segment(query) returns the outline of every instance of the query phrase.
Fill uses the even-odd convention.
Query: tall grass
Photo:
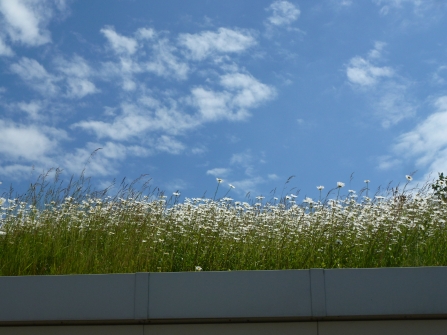
[[[281,198],[264,199],[258,196],[256,203],[236,202],[229,198],[216,199],[188,198],[180,203],[177,196],[166,197],[159,189],[150,189],[148,180],[137,191],[135,187],[144,177],[129,184],[124,180],[115,196],[108,196],[108,189],[98,192],[91,192],[88,179],[82,175],[77,181],[71,179],[65,188],[60,180],[60,170],[56,170],[53,182],[48,181],[48,173],[40,176],[24,195],[12,197],[12,191],[0,200],[0,276],[38,275],[190,271],[266,270],[283,269],[436,266],[447,265],[447,205],[444,194],[430,192],[429,182],[419,189],[410,189],[388,188],[383,195],[368,197],[350,190],[346,195],[340,195],[343,184],[339,183],[333,198],[314,200],[307,198],[300,204],[295,203],[295,196],[289,194]]]

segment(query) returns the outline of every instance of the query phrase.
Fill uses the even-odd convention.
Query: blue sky
[[[318,198],[316,186],[323,185],[326,192],[340,181],[358,192],[368,178],[371,189],[405,182],[405,176],[417,170],[413,182],[424,181],[447,169],[447,3],[440,0],[330,0],[312,1],[230,0],[226,1],[190,0],[145,1],[141,0],[78,1],[58,0],[0,0],[0,191],[7,191],[11,185],[17,190],[24,190],[42,172],[52,168],[61,168],[65,179],[84,171],[97,189],[126,177],[132,180],[145,173],[152,178],[151,185],[171,194],[176,191],[187,197],[213,196],[217,185],[216,178],[223,179],[219,192],[221,196],[234,185],[228,196],[242,200],[249,191],[251,198],[261,195],[268,197],[275,187],[279,196],[288,177],[295,176],[287,185],[288,192]],[[91,152],[102,147],[90,160]]]

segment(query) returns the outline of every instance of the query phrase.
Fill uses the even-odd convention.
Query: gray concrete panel
[[[309,273],[310,275],[310,284],[311,284],[310,288],[311,292],[312,308],[312,316],[318,317],[322,317],[326,316],[326,303],[325,290],[325,286],[324,269],[310,269]]]
[[[447,267],[421,267],[419,268],[388,268],[366,269],[347,269],[325,270],[326,306],[328,316],[391,315],[402,315],[447,314]]]
[[[136,273],[135,276],[135,319],[140,320],[144,320],[148,319],[148,312],[149,280],[149,273]]]
[[[288,270],[286,271],[243,271],[221,272],[161,273],[151,273],[149,289],[149,315],[151,319],[216,318],[282,317],[311,316],[310,285],[309,273],[305,270]]]
[[[319,322],[318,328],[319,328],[318,335],[401,335],[443,335],[447,334],[447,320],[400,320],[396,321],[349,321]]]
[[[144,335],[229,335],[317,335],[317,322],[309,322],[299,323],[295,322],[293,323],[248,323],[226,324],[193,324],[171,325],[147,325],[144,329]]]
[[[110,325],[108,326],[39,326],[17,327],[0,327],[0,335],[144,335],[144,325]]]
[[[0,277],[0,321],[29,321],[52,320],[105,320],[134,319],[134,308],[135,274],[115,274],[111,275],[87,275]]]

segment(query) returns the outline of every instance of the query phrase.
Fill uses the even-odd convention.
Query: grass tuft
[[[429,192],[433,185],[428,183],[418,190],[387,189],[384,195],[360,196],[350,190],[346,196],[339,195],[342,183],[337,184],[336,199],[321,199],[322,186],[318,187],[320,200],[305,198],[301,204],[296,203],[296,195],[287,195],[279,199],[274,198],[264,202],[264,197],[257,197],[258,203],[237,202],[225,197],[220,199],[186,198],[183,203],[178,203],[178,194],[169,199],[157,189],[150,189],[148,179],[137,192],[134,187],[144,176],[131,183],[122,182],[115,197],[107,196],[108,189],[98,192],[90,192],[89,180],[82,175],[77,181],[71,179],[65,188],[59,179],[61,171],[56,169],[53,183],[47,181],[49,173],[40,176],[24,195],[12,198],[11,193],[0,199],[0,276],[118,273],[153,272],[304,269],[315,268],[365,268],[388,267],[447,266],[447,205],[445,193],[441,188],[434,189],[437,193]]]

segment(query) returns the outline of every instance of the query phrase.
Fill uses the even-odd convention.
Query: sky
[[[336,187],[338,182],[346,183],[343,192],[362,189],[367,179],[369,189],[406,183],[405,175],[413,174],[413,185],[436,177],[438,172],[447,172],[447,2],[442,0],[289,0],[188,0],[107,0],[0,0],[0,192],[25,190],[43,171],[59,168],[65,181],[84,172],[96,190],[106,188],[116,181],[116,190],[124,177],[130,181],[145,173],[151,184],[171,196],[175,191],[182,197],[214,197],[226,196],[236,199],[252,199],[257,196],[296,194],[299,201],[306,196],[318,198],[317,186],[325,186],[325,192]]]

